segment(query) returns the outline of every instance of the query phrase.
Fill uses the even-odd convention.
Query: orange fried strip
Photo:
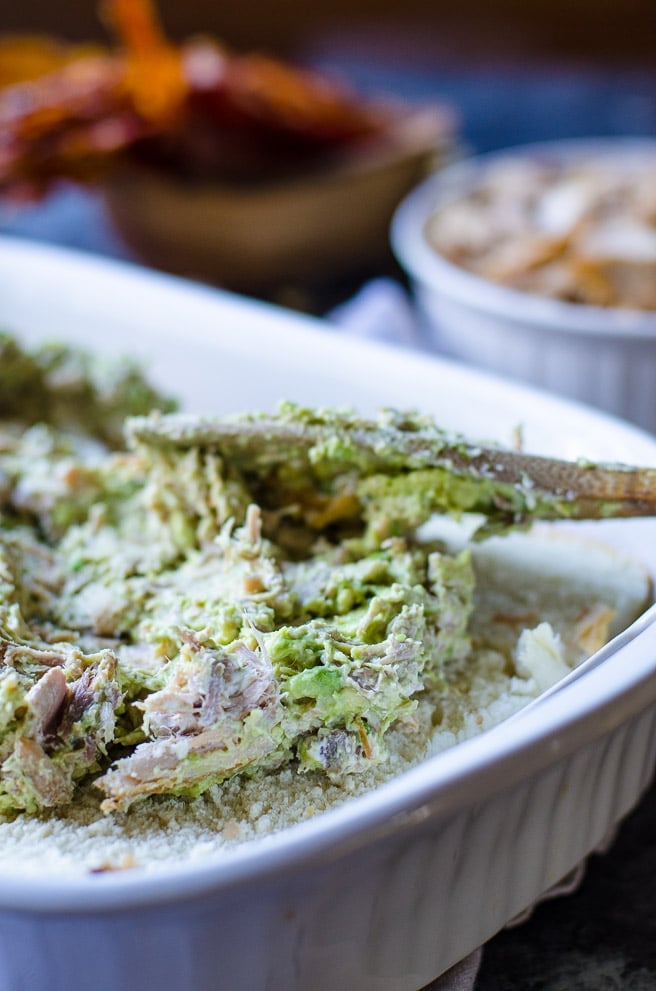
[[[0,48],[0,189],[11,190],[32,185],[37,192],[58,178],[89,179],[114,162],[115,157],[146,137],[174,136],[181,150],[180,161],[195,146],[194,135],[199,129],[222,140],[226,135],[237,144],[249,140],[265,163],[268,152],[280,156],[282,147],[315,150],[346,143],[383,131],[387,115],[358,99],[331,80],[260,55],[234,55],[211,41],[177,46],[167,41],[152,0],[104,0],[101,10],[117,36],[119,49],[62,48],[44,39],[12,47]],[[11,82],[2,88],[2,77]]]

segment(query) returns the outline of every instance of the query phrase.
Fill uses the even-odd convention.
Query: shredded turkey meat
[[[341,411],[305,410],[287,403],[274,417],[252,415],[236,420],[176,418],[132,368],[97,372],[92,361],[59,348],[27,355],[10,339],[1,339],[0,386],[6,420],[0,438],[0,814],[34,813],[74,801],[79,783],[95,782],[103,811],[112,814],[152,795],[194,796],[232,775],[264,773],[284,765],[339,781],[387,760],[386,734],[392,725],[413,727],[420,700],[429,694],[437,706],[444,683],[464,681],[470,660],[474,578],[469,549],[453,552],[419,532],[436,512],[479,512],[485,519],[482,534],[526,523],[534,516],[574,516],[607,509],[596,493],[578,501],[561,487],[544,491],[526,473],[540,468],[539,458],[515,464],[501,451],[490,453],[443,433],[425,417],[384,410],[375,422]],[[129,415],[126,448],[117,450],[116,422],[119,414]],[[562,666],[578,661],[580,653],[556,659]],[[11,387],[17,378],[30,384],[27,392]],[[161,411],[143,417],[145,402]],[[635,512],[645,508],[632,489]]]

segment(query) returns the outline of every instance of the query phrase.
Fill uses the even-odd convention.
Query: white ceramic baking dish
[[[656,626],[650,626],[594,671],[526,713],[432,759],[369,794],[279,834],[236,849],[231,857],[163,867],[151,873],[137,870],[64,878],[0,875],[0,988],[4,991],[328,991],[416,991],[501,928],[592,850],[639,798],[651,778],[656,747]],[[139,353],[150,364],[153,376],[179,394],[189,408],[215,410],[272,406],[281,396],[316,403],[352,403],[365,409],[382,403],[420,407],[473,435],[506,439],[517,422],[523,423],[527,448],[546,453],[656,463],[656,440],[625,424],[550,396],[435,359],[351,339],[306,318],[134,268],[10,240],[0,241],[0,324],[32,340],[57,336],[102,350]],[[636,550],[656,573],[656,530],[653,520],[599,524],[596,535]]]

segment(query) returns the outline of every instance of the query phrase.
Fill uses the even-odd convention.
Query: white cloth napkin
[[[411,303],[408,296],[400,284],[389,278],[376,278],[365,284],[361,290],[351,299],[335,308],[327,314],[327,318],[344,332],[360,337],[379,340],[386,343],[421,348],[425,347]]]

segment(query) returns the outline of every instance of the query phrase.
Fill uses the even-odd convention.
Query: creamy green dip
[[[465,671],[472,651],[468,629],[475,585],[468,551],[453,554],[422,536],[421,527],[436,512],[483,512],[488,530],[526,522],[532,514],[569,515],[567,498],[548,499],[523,478],[490,477],[482,452],[444,434],[425,418],[385,410],[374,423],[342,411],[305,410],[286,403],[274,417],[249,416],[231,421],[167,416],[172,404],[155,393],[132,365],[109,364],[60,346],[27,355],[11,337],[0,341],[0,620],[0,813],[34,812],[74,801],[77,785],[95,779],[104,811],[122,810],[150,794],[195,795],[229,776],[289,766],[339,779],[386,760],[386,733],[394,723],[411,725],[422,693]],[[128,447],[122,446],[119,424],[128,420]]]

